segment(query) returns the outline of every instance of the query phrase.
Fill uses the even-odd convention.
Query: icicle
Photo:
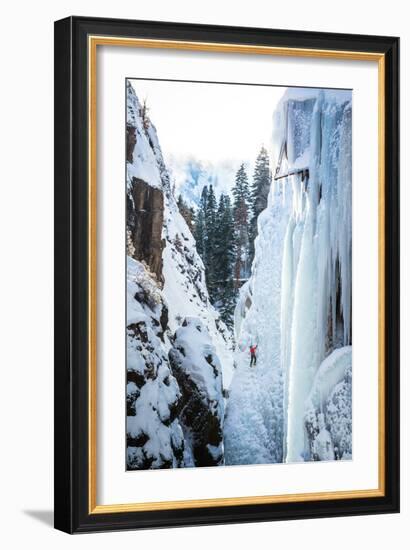
[[[281,282],[281,366],[283,374],[284,394],[284,400],[283,407],[286,412],[288,408],[288,383],[289,385],[288,375],[290,360],[290,354],[291,348],[290,343],[290,332],[292,315],[293,299],[294,268],[293,261],[293,236],[295,228],[294,218],[290,218],[286,232],[284,246]],[[284,416],[284,435],[287,431],[287,413]],[[286,438],[284,438],[284,453],[286,456],[287,448]]]
[[[286,462],[300,461],[304,459],[305,449],[305,437],[303,420],[305,401],[309,393],[315,372],[318,366],[315,306],[317,290],[316,283],[316,274],[313,225],[314,217],[313,209],[307,198],[306,209],[306,219],[303,234],[299,262],[295,280],[295,294],[293,308],[293,317],[291,333],[291,358],[289,376],[287,448]]]

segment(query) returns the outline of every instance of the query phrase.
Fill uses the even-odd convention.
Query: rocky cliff
[[[181,393],[181,413],[179,417],[184,432],[187,436],[186,440],[189,444],[194,464],[204,466],[213,466],[223,464],[223,426],[224,404],[222,389],[222,379],[221,366],[208,332],[201,321],[197,318],[186,318],[183,322],[181,327],[177,329],[169,355],[171,369],[178,382]]]
[[[169,366],[167,353],[164,344],[164,334],[167,329],[167,310],[155,279],[142,264],[128,257],[127,283],[127,469],[170,468],[184,465],[184,437],[178,417],[180,406],[181,392]]]
[[[162,237],[164,206],[163,191],[152,187],[146,181],[133,177],[127,196],[127,225],[130,243],[132,248],[132,257],[137,260],[145,263],[156,277],[159,283],[163,283],[162,268],[163,264],[162,255],[164,244]]]
[[[229,332],[210,303],[205,281],[203,264],[196,250],[195,241],[177,206],[171,191],[169,177],[159,144],[156,130],[139,101],[130,82],[127,82],[127,125],[126,129],[127,185],[127,252],[128,258],[127,343],[127,468],[132,469],[161,468],[218,464],[223,460],[222,431],[223,406],[222,389],[222,370],[228,385],[232,373],[231,341]],[[193,330],[198,333],[202,354],[184,339],[184,333]],[[204,385],[199,383],[198,372],[208,382]]]

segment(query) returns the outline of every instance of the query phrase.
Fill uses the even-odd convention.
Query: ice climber
[[[250,347],[250,356],[251,354],[250,366],[255,365],[256,365],[256,355],[257,345],[255,344]]]

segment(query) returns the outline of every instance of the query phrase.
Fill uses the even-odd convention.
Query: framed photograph
[[[55,527],[67,533],[399,512],[399,38],[156,22],[71,17],[55,23]]]

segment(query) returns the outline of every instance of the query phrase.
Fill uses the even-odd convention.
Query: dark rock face
[[[179,419],[184,433],[190,436],[185,438],[190,441],[193,460],[195,467],[223,465],[223,432],[222,428],[223,410],[223,400],[220,365],[210,343],[209,335],[199,319],[192,318],[184,321],[181,328],[177,330],[174,340],[174,346],[169,352],[169,361],[172,372],[177,381],[181,394]],[[195,347],[196,353],[191,349],[191,345]]]
[[[177,207],[155,129],[128,82],[126,141],[127,175],[126,219],[127,282],[127,470],[223,465],[222,425],[224,403],[223,399],[221,366],[210,336],[214,338],[227,328],[222,323],[216,335],[213,311],[207,316],[210,307],[203,267],[195,248],[195,242]],[[164,287],[163,261],[170,279],[174,275],[197,316],[203,314],[207,329],[196,316],[194,321],[185,321],[182,327],[176,329],[183,339],[173,338],[172,333],[182,320],[177,303]],[[189,365],[179,360],[186,357]]]
[[[162,237],[162,232],[164,213],[164,201],[163,192],[159,189],[152,187],[142,180],[137,178],[133,178],[132,184],[127,196],[127,226],[132,244],[134,248],[133,255],[134,259],[145,263],[157,278],[158,282],[163,283],[162,268],[162,252],[164,247],[164,243]]]
[[[127,125],[126,134],[126,157],[128,162],[132,163],[133,161],[133,154],[136,143],[137,142],[136,131],[135,127],[131,126],[132,125]]]
[[[182,411],[180,419],[184,427],[191,432],[193,439],[193,444],[192,448],[195,466],[199,467],[204,466],[212,466],[219,465],[222,459],[222,455],[214,456],[210,453],[208,445],[218,447],[222,441],[222,430],[218,417],[212,414],[207,403],[204,400],[198,388],[185,372],[178,368],[178,353],[175,349],[170,351],[170,360],[172,371],[178,382],[182,395],[180,406]]]
[[[163,344],[163,334],[160,320],[166,318],[167,310],[154,281],[143,265],[128,258],[128,285],[129,307],[134,308],[136,320],[127,322],[127,396],[126,400],[127,416],[127,469],[132,470],[161,468],[177,468],[184,465],[184,443],[183,432],[178,418],[181,394],[176,380],[170,370],[168,357]]]

